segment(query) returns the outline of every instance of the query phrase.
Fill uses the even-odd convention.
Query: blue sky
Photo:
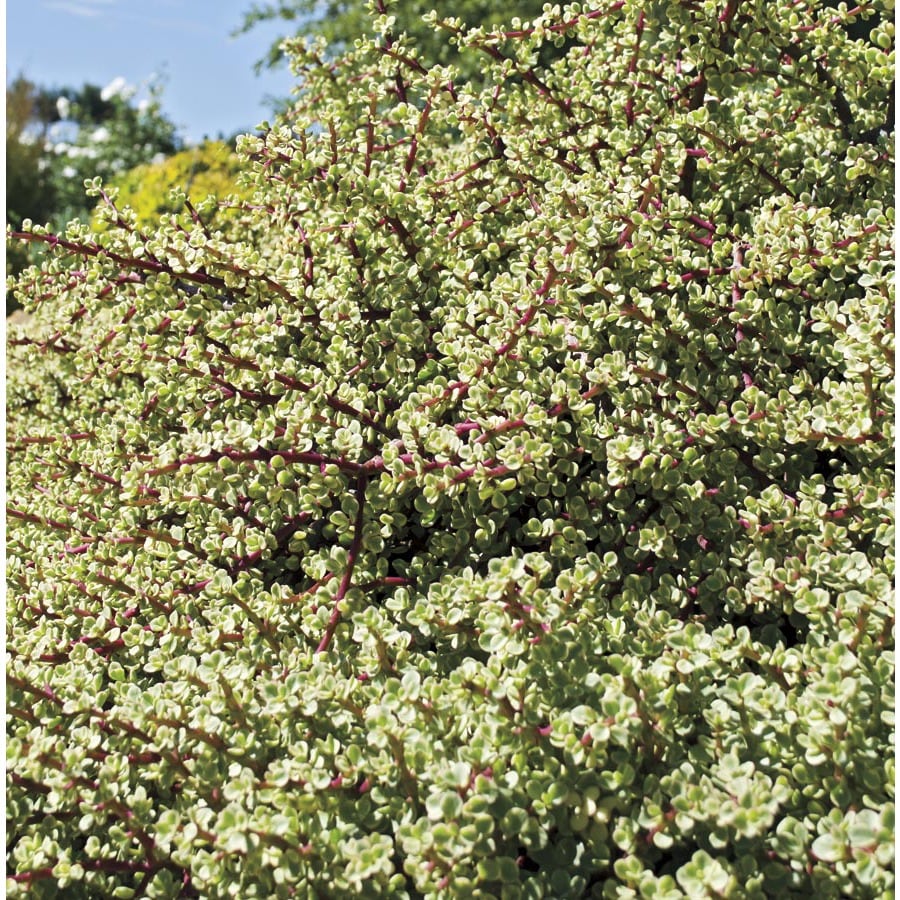
[[[262,57],[273,39],[283,34],[284,23],[259,25],[246,35],[230,38],[254,0],[8,0],[6,4],[6,80],[22,74],[42,86],[79,86],[87,82],[103,87],[119,77],[138,87],[155,74],[163,76],[162,106],[165,113],[178,127],[180,135],[189,141],[251,129],[271,116],[271,106],[264,101],[267,96],[287,97],[294,82],[286,68],[256,76],[252,64]]]

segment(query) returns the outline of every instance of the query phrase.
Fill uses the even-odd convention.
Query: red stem
[[[315,653],[323,653],[328,649],[341,618],[340,605],[350,587],[354,567],[362,545],[365,497],[367,476],[361,471],[357,478],[356,494],[357,502],[357,511],[354,526],[354,535],[348,554],[347,564],[340,583],[329,622]]]

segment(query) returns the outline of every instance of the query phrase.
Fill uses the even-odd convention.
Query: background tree
[[[27,219],[60,232],[71,219],[88,220],[97,200],[87,195],[83,181],[98,175],[106,181],[140,164],[164,158],[179,149],[182,143],[174,125],[161,110],[161,85],[151,82],[143,99],[137,99],[138,89],[119,78],[103,88],[87,83],[79,87],[41,87],[21,74],[7,87],[7,223],[17,231]],[[38,248],[15,244],[8,248],[7,273],[17,273],[40,252]],[[14,307],[7,298],[7,311]]]
[[[49,170],[46,146],[48,130],[51,122],[41,101],[42,95],[39,88],[21,74],[7,87],[6,152],[6,221],[12,227],[19,228],[26,217],[39,222],[48,221],[52,218],[55,207],[54,184]],[[29,257],[28,246],[11,244],[7,251],[7,271],[20,271]]]
[[[183,207],[183,197],[188,196],[197,204],[204,203],[208,208],[206,223],[233,215],[228,203],[250,198],[249,191],[241,185],[239,176],[242,170],[242,158],[235,153],[234,145],[223,141],[207,141],[198,145],[188,147],[160,161],[154,161],[137,166],[114,178],[109,185],[116,191],[117,203],[134,211],[138,223],[141,227],[158,225],[161,214],[179,212]],[[98,232],[109,227],[104,220],[102,207],[97,207],[92,218],[92,225]]]
[[[161,107],[161,86],[151,83],[148,88],[148,97],[136,102],[138,90],[120,78],[103,88],[88,83],[77,89],[68,88],[49,92],[57,112],[53,133],[59,139],[47,146],[49,169],[56,206],[54,217],[57,227],[71,218],[85,218],[97,202],[86,195],[84,180],[98,176],[106,181],[152,159],[158,161],[179,149],[182,143],[173,124],[163,113]]]

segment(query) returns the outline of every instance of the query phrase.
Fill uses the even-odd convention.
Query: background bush
[[[160,215],[182,211],[184,205],[183,196],[189,196],[202,203],[212,196],[216,202],[209,207],[210,219],[227,214],[225,205],[228,197],[238,203],[242,190],[239,185],[240,159],[226,143],[221,141],[207,141],[202,144],[185,149],[160,161],[148,163],[138,166],[112,181],[118,202],[134,211],[139,226],[157,225]],[[93,225],[101,231],[105,226],[102,213],[96,212]]]
[[[305,92],[273,130],[241,144],[253,194],[226,228],[208,225],[202,203],[144,230],[132,212],[107,206],[104,234],[74,224],[60,240],[37,227],[20,238],[52,246],[51,257],[12,286],[36,320],[11,340],[8,438],[8,893],[40,897],[889,897],[893,887],[893,296],[892,25],[883,20],[860,42],[846,34],[846,9],[745,2],[654,4],[627,1],[550,10],[529,26],[454,36],[484,60],[481,84],[465,84],[454,69],[425,65],[388,18],[337,63],[319,45],[290,47]],[[563,58],[542,65],[542,47],[568,42]]]

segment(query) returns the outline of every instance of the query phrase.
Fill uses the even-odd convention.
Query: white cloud
[[[73,15],[84,17],[92,17],[98,15],[99,10],[74,3],[56,2],[49,2],[44,5],[50,9],[54,9],[69,13]]]
[[[120,7],[113,11],[112,7],[118,4],[119,0],[42,0],[43,7],[82,17],[94,17],[102,15],[114,15],[117,21],[129,21],[152,27],[176,28],[182,31],[190,31],[206,36],[217,35],[218,31],[205,19],[190,19],[167,15],[166,7],[183,12],[185,4],[180,0],[156,0],[155,4],[147,4],[152,11],[164,14],[160,16],[156,16],[123,11]]]
[[[106,7],[108,7],[116,2],[116,0],[79,0],[79,2],[71,2],[71,0],[52,0],[52,2],[45,2],[44,6],[48,8],[57,10],[81,17],[94,17],[104,12]]]

